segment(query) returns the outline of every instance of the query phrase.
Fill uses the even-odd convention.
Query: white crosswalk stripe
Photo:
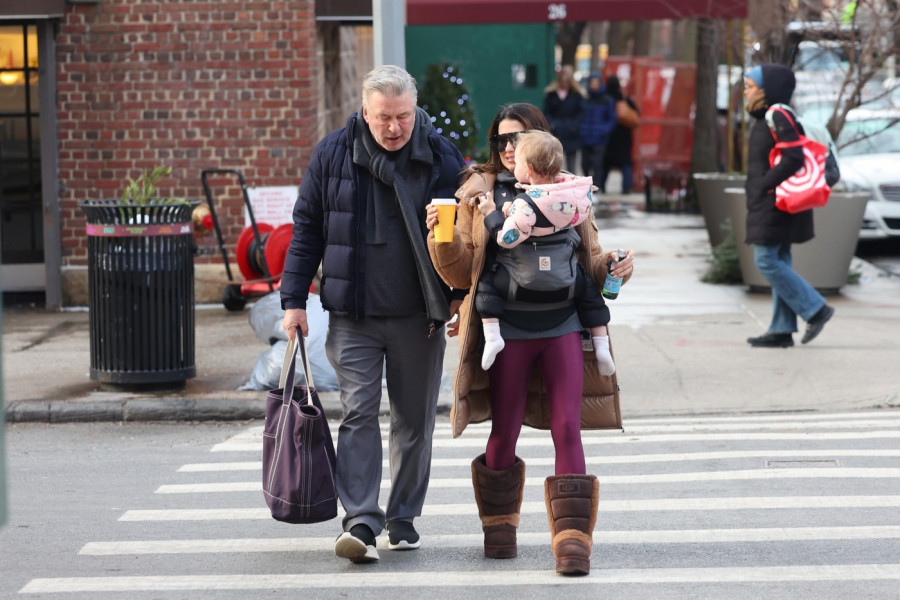
[[[594,544],[616,545],[621,544],[665,544],[716,543],[872,539],[900,539],[900,526],[873,526],[869,527],[820,527],[776,528],[646,531],[634,530],[594,532]],[[285,552],[331,551],[334,545],[334,536],[329,537],[216,539],[212,540],[178,540],[123,542],[90,542],[81,549],[80,554],[97,556],[127,554],[163,554]],[[428,535],[429,543],[443,548],[479,546],[483,539],[481,534],[459,534],[455,535]],[[547,545],[549,533],[540,533],[519,533],[516,540],[519,546]],[[387,541],[382,537],[378,542],[378,548],[387,548]]]
[[[404,555],[400,570],[353,572],[331,554],[340,522],[290,530],[300,536],[248,535],[272,520],[260,493],[262,426],[253,424],[211,448],[209,461],[183,464],[172,481],[162,482],[143,506],[125,507],[118,516],[121,540],[93,540],[82,547],[78,555],[100,557],[156,555],[192,555],[183,572],[168,575],[126,569],[112,576],[49,577],[30,580],[19,592],[26,594],[85,593],[101,599],[104,594],[150,591],[333,590],[368,588],[426,588],[593,585],[610,587],[628,584],[710,584],[711,596],[726,597],[741,583],[767,583],[801,587],[816,582],[888,582],[900,579],[900,487],[900,412],[868,411],[858,413],[658,418],[627,421],[624,431],[583,432],[588,472],[597,473],[601,486],[600,516],[593,540],[598,548],[615,548],[619,561],[613,569],[596,563],[589,577],[558,577],[540,550],[549,546],[543,491],[544,477],[553,473],[553,448],[549,432],[524,428],[517,450],[529,466],[519,539],[520,555],[512,570],[492,568],[490,562],[445,564],[415,558],[423,553],[440,553],[447,549],[481,551],[482,537],[471,490],[471,457],[483,451],[491,424],[471,424],[460,438],[453,439],[445,419],[436,430],[429,493],[422,515],[423,549]],[[270,573],[252,566],[212,576],[193,566],[202,561],[254,553],[299,553],[333,560],[333,572]],[[712,553],[723,558],[708,566],[685,561],[646,565],[641,557],[658,545],[666,545],[667,555]],[[714,548],[745,548],[761,544],[759,564],[725,564],[731,554]],[[824,551],[798,554],[798,560],[771,563],[790,554],[777,550],[793,544],[816,544]],[[845,544],[864,543],[873,551],[858,560],[838,559]],[[385,453],[382,488],[389,488],[389,468]],[[133,539],[138,531],[157,531],[150,539]],[[386,448],[389,427],[381,425]],[[386,535],[377,540],[386,553]]]
[[[892,468],[875,468],[853,469],[795,468],[791,469],[767,470],[762,469],[737,471],[670,473],[647,475],[612,476],[598,476],[600,484],[604,486],[608,485],[687,482],[700,481],[755,480],[806,478],[820,478],[824,479],[843,478],[900,478],[900,469]],[[251,492],[262,492],[261,481],[243,482],[195,484],[173,484],[160,486],[155,492],[161,494]],[[429,488],[469,488],[472,484],[471,478],[432,478],[429,483]],[[526,477],[525,486],[544,486],[544,477]],[[390,488],[390,480],[385,479],[381,484],[382,488]]]
[[[731,510],[804,509],[829,508],[900,508],[900,495],[892,496],[791,496],[757,497],[695,498],[658,498],[642,500],[607,501],[601,500],[599,504],[599,512],[688,511]],[[202,521],[260,519],[270,519],[268,508],[235,508],[231,509],[177,509],[155,510],[128,510],[120,517],[119,521]],[[423,516],[447,516],[478,515],[474,503],[454,504],[427,504],[423,509]],[[524,501],[521,508],[522,514],[542,514],[545,510],[545,503]],[[339,518],[344,513],[339,509]]]
[[[823,452],[819,450],[768,450],[756,451],[741,451],[698,452],[686,453],[625,455],[621,456],[600,456],[586,457],[587,465],[631,464],[640,463],[724,460],[742,458],[765,458],[822,459]],[[219,462],[186,464],[179,468],[179,472],[251,471],[260,471],[261,461],[246,461],[244,462]],[[831,457],[883,457],[900,458],[900,449],[837,449],[831,448],[824,456]],[[470,465],[472,458],[433,458],[431,467],[465,467]],[[554,458],[529,458],[528,465],[533,466],[544,466],[553,465]],[[390,463],[385,459],[382,466],[387,469]]]
[[[22,589],[21,593],[159,591],[178,590],[226,590],[355,588],[422,587],[526,586],[531,585],[571,586],[605,584],[696,583],[709,582],[752,583],[789,581],[798,582],[900,580],[900,564],[864,564],[860,565],[824,565],[818,566],[640,569],[593,570],[587,577],[560,577],[551,571],[532,570],[524,571],[435,571],[428,574],[427,584],[418,572],[364,573],[345,573],[338,577],[328,574],[277,575],[90,577],[33,580]]]
[[[831,441],[869,439],[900,439],[900,429],[896,430],[870,431],[855,432],[851,431],[831,432],[771,432],[749,433],[702,433],[643,435],[625,435],[618,433],[604,437],[594,437],[586,436],[583,440],[583,446],[647,443],[707,441],[810,441],[827,440]],[[434,439],[433,448],[484,448],[484,440],[479,438],[466,437],[455,439]],[[261,450],[261,442],[243,442],[241,443],[223,443],[213,447],[212,452],[252,452]],[[520,444],[525,441],[528,446],[537,447],[552,448],[553,443],[550,437],[520,440]],[[388,448],[385,441],[383,448]]]

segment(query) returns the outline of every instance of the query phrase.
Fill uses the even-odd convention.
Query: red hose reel
[[[235,252],[239,269],[245,278],[245,282],[242,286],[242,294],[247,295],[254,292],[257,286],[262,293],[269,292],[269,280],[278,289],[283,271],[286,256],[292,236],[292,225],[286,224],[276,227],[266,223],[256,223],[260,239],[258,243],[251,227],[245,228],[239,236]]]
[[[230,311],[239,311],[244,308],[248,299],[265,296],[279,289],[292,234],[292,225],[288,223],[275,227],[267,223],[256,221],[246,182],[241,171],[234,169],[206,169],[201,172],[201,179],[206,199],[205,208],[194,213],[195,234],[202,236],[214,231],[227,276],[227,281],[222,294],[224,308]],[[244,229],[239,236],[234,253],[244,282],[237,280],[232,271],[229,252],[225,245],[225,237],[220,226],[209,176],[222,177],[227,175],[236,176],[239,182],[247,216],[251,226]]]

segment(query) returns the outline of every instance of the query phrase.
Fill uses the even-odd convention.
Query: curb
[[[182,398],[137,397],[118,400],[89,400],[85,399],[45,401],[41,400],[12,402],[5,407],[6,423],[44,423],[51,424],[105,422],[129,422],[226,421],[261,420],[265,418],[265,393],[260,391],[260,398],[251,400],[228,398]],[[325,392],[319,394],[327,420],[338,422],[344,417],[338,392]],[[449,414],[453,397],[442,393],[438,400],[437,415]],[[389,415],[389,405],[386,397],[382,401],[379,416]]]

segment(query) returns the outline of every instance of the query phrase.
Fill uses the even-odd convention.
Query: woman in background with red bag
[[[813,340],[835,312],[821,295],[792,268],[791,244],[807,242],[814,237],[812,209],[792,214],[778,209],[775,204],[775,188],[804,166],[803,150],[799,147],[783,148],[780,163],[770,168],[769,156],[776,143],[799,141],[798,131],[788,117],[774,110],[771,116],[772,128],[766,121],[766,112],[771,105],[789,103],[796,84],[795,76],[788,67],[778,64],[763,64],[746,72],[744,93],[749,114],[756,119],[749,133],[747,173],[745,186],[748,212],[746,242],[754,245],[754,260],[757,267],[772,287],[773,303],[773,316],[767,331],[762,336],[747,338],[752,347],[789,347],[794,345],[793,333],[797,331],[797,315],[808,323],[801,342],[805,344]]]

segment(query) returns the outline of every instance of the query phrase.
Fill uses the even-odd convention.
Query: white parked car
[[[856,109],[849,112],[846,124],[837,141],[842,182],[837,186],[843,186],[849,191],[869,191],[872,195],[865,210],[860,239],[882,239],[900,235],[900,110],[875,110]]]

